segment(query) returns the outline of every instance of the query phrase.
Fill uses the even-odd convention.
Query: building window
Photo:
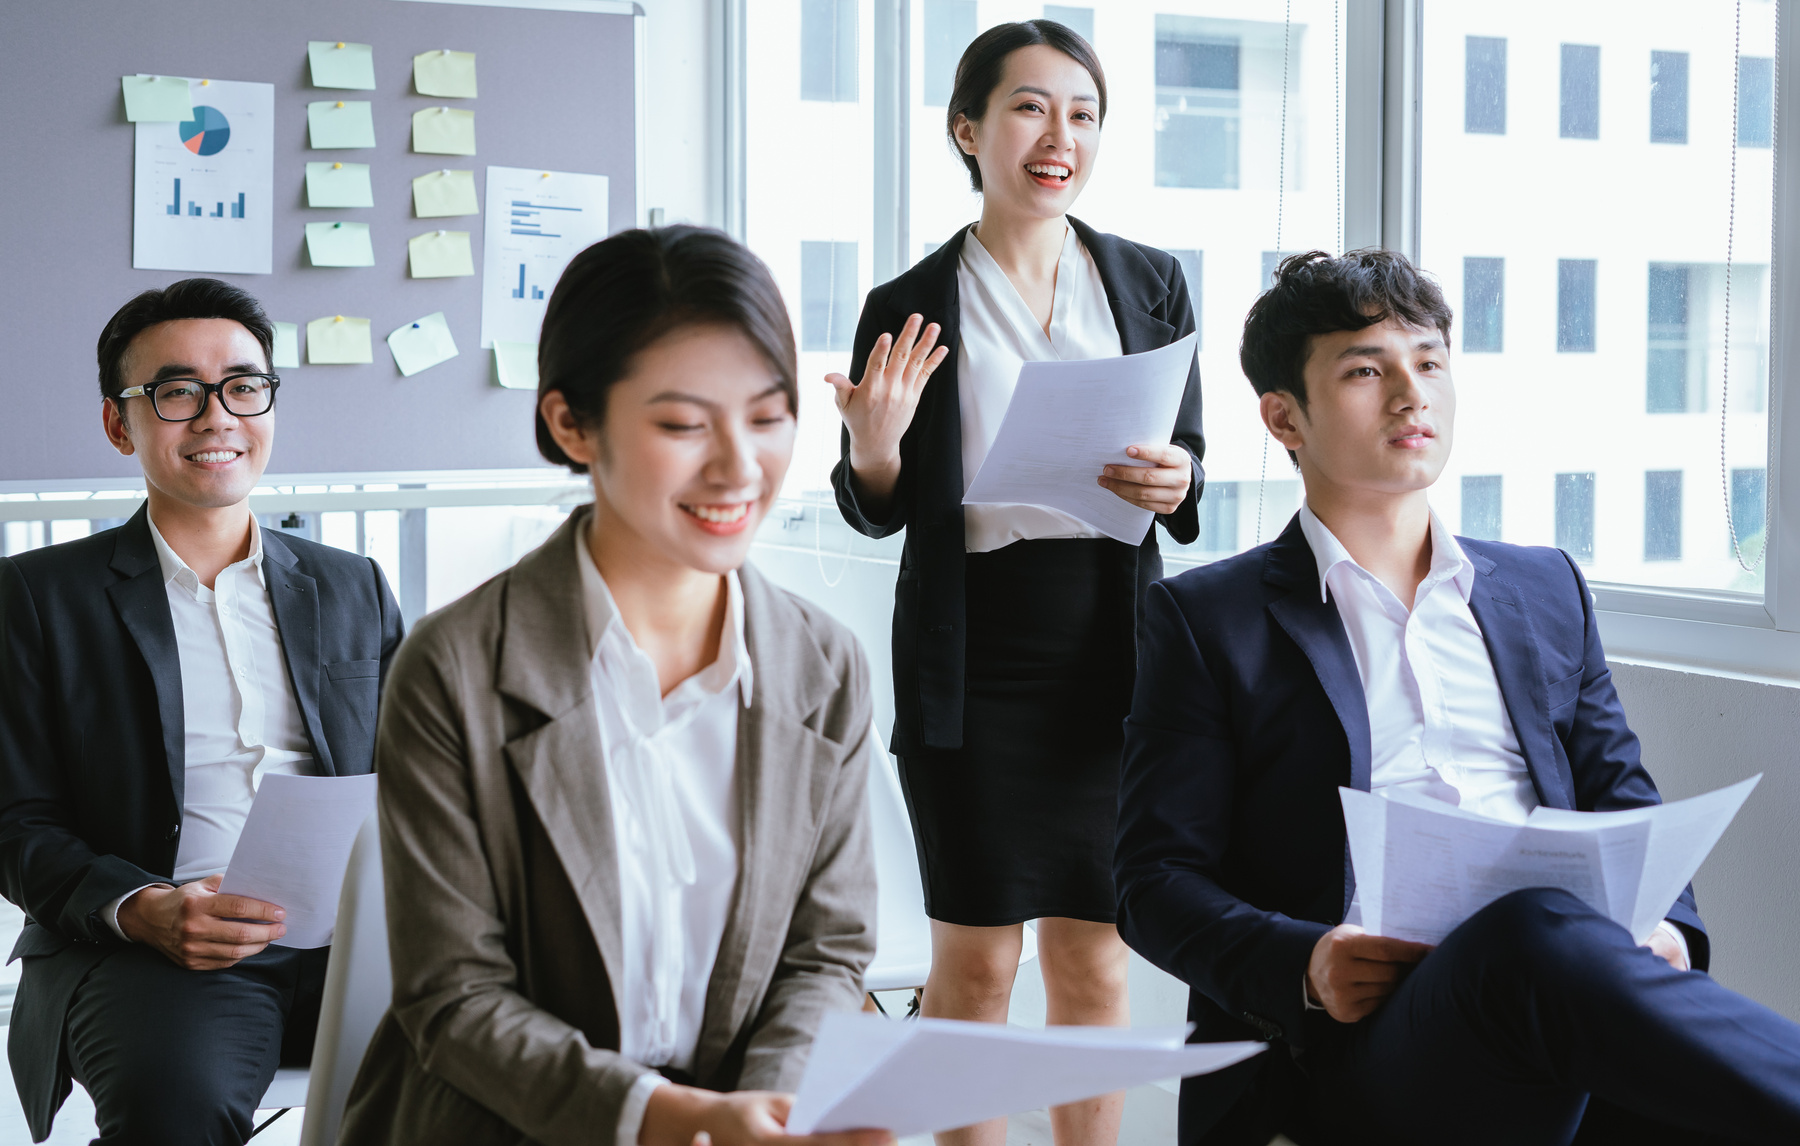
[[[1555,475],[1555,544],[1579,562],[1592,563],[1594,555],[1595,493],[1595,473],[1561,473]]]
[[[1558,315],[1557,348],[1558,352],[1593,352],[1596,348],[1595,327],[1597,260],[1558,260]]]
[[[857,25],[858,0],[801,0],[801,97],[804,101],[856,102],[858,98]]]
[[[1174,249],[1167,252],[1176,258],[1182,269],[1189,296],[1196,331],[1201,332],[1204,251],[1195,249]],[[1202,334],[1197,336],[1196,350],[1200,350],[1200,342],[1204,339]]]
[[[1498,475],[1464,476],[1461,480],[1461,534],[1472,539],[1499,541],[1502,537],[1502,477]]]
[[[1761,537],[1765,529],[1765,500],[1767,492],[1767,476],[1765,468],[1752,468],[1733,469],[1730,475],[1730,490],[1732,522],[1740,547],[1747,557],[1753,558],[1759,551]]]
[[[1259,291],[1266,290],[1273,286],[1277,269],[1283,260],[1299,252],[1288,250],[1281,251],[1262,251],[1261,256],[1262,277]]]
[[[1600,47],[1592,45],[1562,44],[1561,51],[1560,135],[1564,138],[1599,139],[1599,71]]]
[[[858,315],[857,266],[858,244],[854,242],[824,242],[802,241],[801,246],[801,272],[802,351],[850,351]]]
[[[1081,35],[1091,45],[1094,40],[1094,8],[1056,5],[1045,5],[1043,14],[1046,18],[1062,24]]]
[[[1155,180],[1157,187],[1236,189],[1240,184],[1239,145],[1241,101],[1241,41],[1236,37],[1206,34],[1195,27],[1201,22],[1177,16],[1156,16],[1155,80],[1156,84],[1156,125]]]
[[[1688,140],[1688,52],[1652,51],[1651,56],[1651,142],[1685,144]]]
[[[1238,552],[1238,525],[1240,482],[1209,482],[1204,487],[1199,505],[1200,525],[1199,548],[1208,553],[1229,554]]]
[[[1773,132],[1774,65],[1773,57],[1739,57],[1738,122],[1738,142],[1741,146],[1767,148],[1772,146]]]
[[[947,107],[953,88],[956,67],[965,48],[975,38],[977,30],[977,5],[975,0],[924,0],[923,19],[923,40],[924,102],[927,106]]]
[[[1648,270],[1648,306],[1646,408],[1648,413],[1682,413],[1701,409],[1703,355],[1691,329],[1696,268],[1687,264],[1651,264]]]
[[[1644,530],[1644,561],[1677,561],[1682,557],[1682,497],[1683,475],[1681,470],[1649,471],[1645,473]]]
[[[1465,131],[1469,133],[1504,134],[1506,130],[1506,38],[1467,36],[1466,41],[1465,64]]]
[[[1502,352],[1503,345],[1504,258],[1466,257],[1463,261],[1464,278],[1463,335],[1463,349],[1468,352]]]

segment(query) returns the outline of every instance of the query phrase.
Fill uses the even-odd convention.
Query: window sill
[[[1761,606],[1749,606],[1760,620],[1755,622],[1654,615],[1644,612],[1621,612],[1607,609],[1609,602],[1597,592],[1601,607],[1598,613],[1601,635],[1609,660],[1763,683],[1800,687],[1800,634],[1775,629]],[[1713,604],[1745,606],[1737,602],[1709,602]]]

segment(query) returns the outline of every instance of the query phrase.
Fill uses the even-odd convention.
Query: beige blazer
[[[607,972],[620,962],[619,883],[576,555],[586,508],[515,566],[419,624],[399,652],[385,691],[375,747],[394,994],[351,1091],[340,1143],[610,1144],[625,1094],[647,1068],[620,1055],[615,987]],[[747,565],[740,572],[755,689],[739,721],[737,756],[741,852],[736,889],[708,992],[692,1082],[715,1089],[795,1089],[823,1014],[861,1005],[861,974],[874,953],[875,881],[866,798],[872,715],[868,667],[855,638],[817,608],[773,586]]]

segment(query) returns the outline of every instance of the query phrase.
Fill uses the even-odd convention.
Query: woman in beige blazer
[[[539,447],[549,460],[592,475],[596,498],[519,564],[417,625],[390,674],[375,747],[394,993],[350,1096],[341,1142],[688,1146],[702,1133],[716,1146],[877,1146],[886,1133],[786,1137],[781,1127],[817,1027],[827,1011],[859,1007],[862,972],[874,950],[875,884],[865,797],[872,713],[867,665],[854,637],[816,608],[771,585],[744,563],[757,525],[771,507],[793,451],[796,357],[789,318],[765,266],[721,232],[673,227],[622,232],[574,259],[550,299],[540,345]]]

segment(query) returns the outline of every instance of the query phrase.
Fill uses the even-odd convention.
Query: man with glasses
[[[217,892],[261,779],[271,773],[341,777],[370,771],[379,687],[403,632],[398,609],[381,571],[371,560],[258,527],[248,504],[274,445],[277,376],[270,369],[273,328],[254,297],[218,279],[190,279],[134,297],[109,322],[97,343],[104,432],[121,454],[137,458],[146,481],[147,502],[123,527],[0,560],[0,890],[29,916],[13,955],[25,963],[9,1036],[9,1057],[34,1140],[44,1139],[74,1077],[94,1098],[101,1143],[240,1143],[251,1133],[255,1109],[278,1065],[309,1058],[328,952],[274,946],[284,933],[280,906]]]

